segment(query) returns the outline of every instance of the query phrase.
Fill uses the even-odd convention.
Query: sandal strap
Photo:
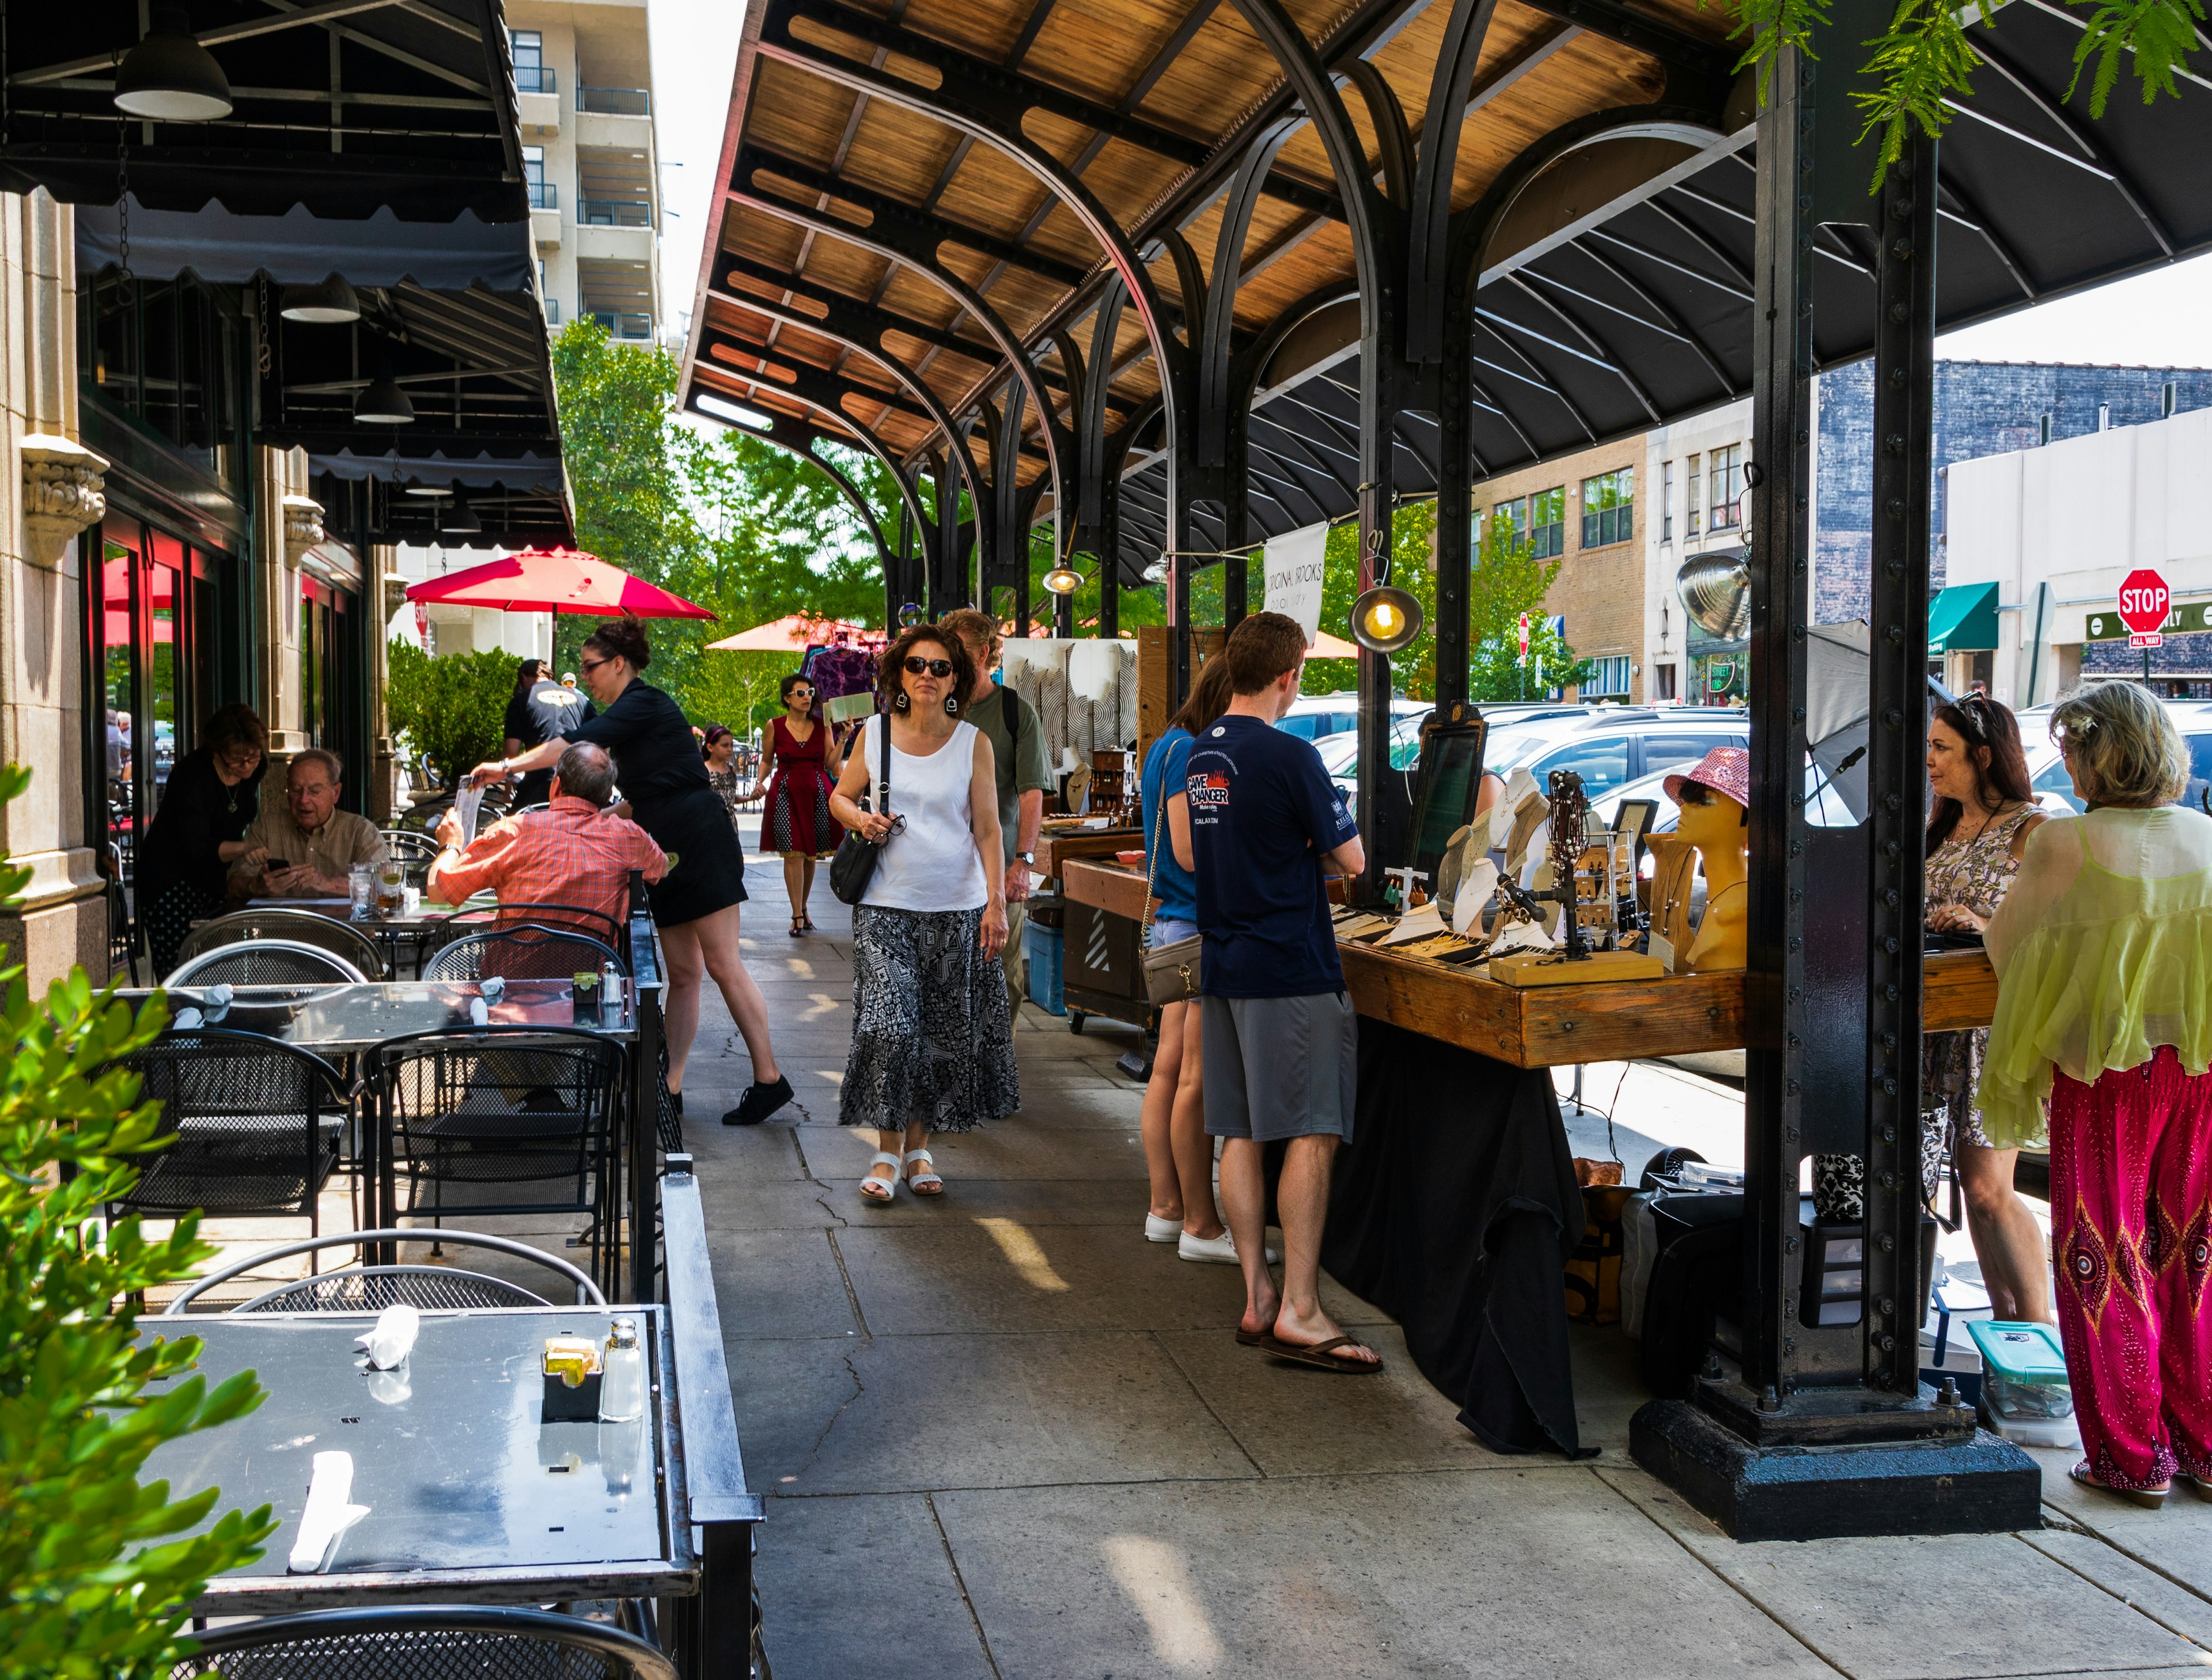
[[[896,1170],[902,1164],[899,1157],[890,1152],[878,1150],[870,1163],[870,1171],[877,1165],[890,1165]]]
[[[919,1160],[933,1167],[933,1158],[929,1149],[924,1148],[906,1152],[903,1160],[906,1164]]]

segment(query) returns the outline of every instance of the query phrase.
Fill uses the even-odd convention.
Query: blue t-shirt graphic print
[[[1357,835],[1356,827],[1311,743],[1255,719],[1231,714],[1207,726],[1189,749],[1185,777],[1195,860],[1197,923],[1202,934],[1200,992],[1225,998],[1316,996],[1341,991],[1343,983],[1332,926],[1322,858]]]

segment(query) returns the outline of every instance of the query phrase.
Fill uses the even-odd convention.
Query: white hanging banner
[[[1291,616],[1302,626],[1310,648],[1318,635],[1322,607],[1325,550],[1328,525],[1320,523],[1270,538],[1265,546],[1265,610]]]

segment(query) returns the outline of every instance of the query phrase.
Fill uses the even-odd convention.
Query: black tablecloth
[[[1416,1366],[1438,1390],[1463,1406],[1459,1418],[1491,1449],[1509,1453],[1550,1449],[1580,1458],[1567,1335],[1563,1265],[1583,1236],[1583,1204],[1548,1070],[1518,1069],[1372,1018],[1359,1021],[1358,1092],[1353,1145],[1338,1154],[1322,1258],[1339,1282],[1398,1319]]]

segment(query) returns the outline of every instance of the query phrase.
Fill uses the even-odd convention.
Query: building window
[[[1581,690],[1584,697],[1626,697],[1630,694],[1631,660],[1627,655],[1594,658],[1589,663],[1593,677]]]
[[[126,287],[118,270],[109,267],[79,288],[80,387],[89,399],[111,413],[122,413],[157,434],[211,478],[228,486],[240,486],[246,458],[248,338],[235,288],[208,288],[189,273],[167,282],[141,279]]]
[[[525,146],[521,148],[524,172],[530,204],[534,209],[557,209],[557,197],[546,181],[544,147]]]
[[[1533,557],[1540,560],[1558,557],[1564,554],[1565,523],[1565,486],[1560,486],[1528,496],[1526,533]]]
[[[542,32],[532,30],[510,30],[511,48],[518,92],[526,93],[552,93],[556,90],[552,72],[544,64]]]
[[[1686,459],[1686,531],[1688,537],[1695,537],[1701,531],[1701,456],[1692,453]]]
[[[1676,666],[1671,663],[1655,665],[1656,692],[1652,698],[1662,701],[1676,700]]]
[[[1671,460],[1662,464],[1661,515],[1662,527],[1662,543],[1671,543],[1674,537],[1674,464]]]
[[[1709,531],[1715,532],[1736,529],[1740,523],[1738,502],[1742,492],[1741,445],[1711,452]]]
[[[1582,505],[1581,547],[1587,549],[1629,541],[1632,537],[1634,469],[1625,468],[1583,481],[1581,491]]]
[[[1527,533],[1527,504],[1522,498],[1497,504],[1492,512],[1493,521],[1502,521],[1508,525],[1516,541],[1525,540]]]

